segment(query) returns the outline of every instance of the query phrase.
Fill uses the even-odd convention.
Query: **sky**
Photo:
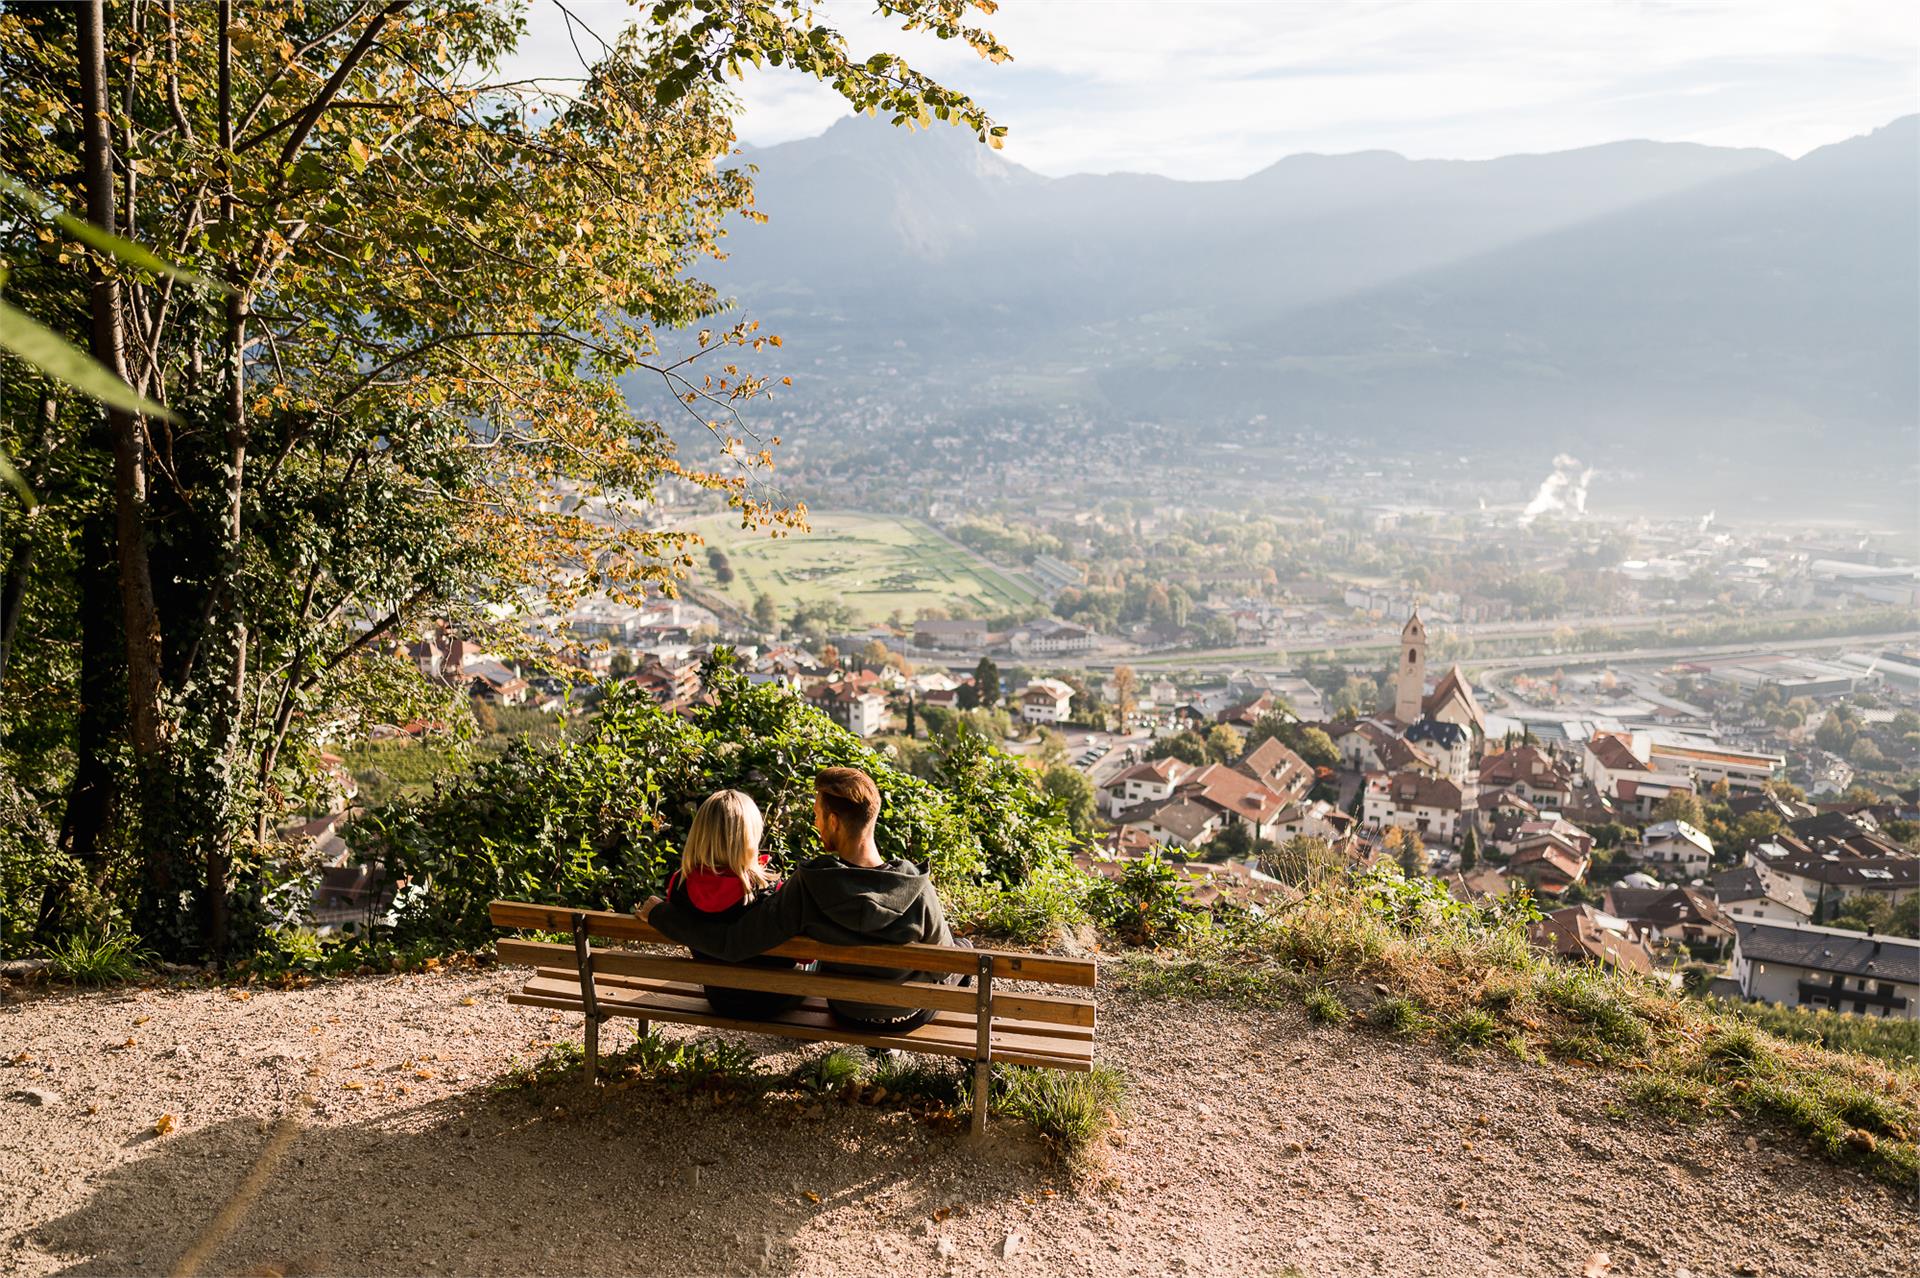
[[[1566,149],[1632,138],[1768,148],[1794,156],[1920,110],[1920,4],[1866,0],[1349,0],[1006,0],[986,23],[1013,52],[1013,62],[990,66],[961,44],[903,35],[856,2],[820,0],[818,11],[861,56],[885,48],[976,98],[1009,130],[1005,155],[1040,173],[1147,172],[1188,179],[1232,179],[1260,169],[1288,153],[1389,149],[1416,158],[1472,158]],[[829,88],[792,72],[766,70],[739,85],[742,140],[763,146],[821,133],[849,109]],[[507,70],[516,75],[577,75],[578,61],[554,0],[530,0],[529,35]],[[623,0],[566,0],[567,8],[605,35],[620,29],[632,11]]]

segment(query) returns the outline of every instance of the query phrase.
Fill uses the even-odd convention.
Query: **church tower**
[[[1403,724],[1411,725],[1421,720],[1425,689],[1426,631],[1416,607],[1403,628],[1400,639],[1400,656],[1395,686],[1394,717]]]

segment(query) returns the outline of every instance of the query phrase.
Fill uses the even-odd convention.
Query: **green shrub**
[[[1920,1020],[1904,1017],[1877,1017],[1813,1008],[1713,1000],[1710,1004],[1723,1014],[1739,1018],[1780,1037],[1796,1041],[1814,1043],[1831,1050],[1861,1054],[1899,1065],[1912,1065],[1920,1061]]]
[[[487,904],[497,897],[628,911],[661,887],[677,859],[694,811],[715,789],[740,788],[755,796],[766,818],[763,849],[782,870],[821,851],[812,826],[813,776],[825,766],[855,766],[872,775],[884,796],[877,838],[882,853],[926,864],[945,890],[990,883],[1003,889],[997,920],[1016,933],[1033,936],[1054,925],[1053,910],[1068,911],[1071,897],[1058,871],[1069,859],[1072,837],[1064,819],[1022,766],[969,732],[941,739],[932,782],[912,776],[791,693],[773,686],[752,687],[724,660],[708,671],[713,702],[683,716],[665,711],[625,685],[608,694],[594,723],[576,738],[518,738],[498,758],[482,761],[432,794],[404,797],[370,812],[357,826],[394,875],[417,885],[395,902],[398,935],[471,948],[494,939]]]
[[[1202,916],[1188,901],[1188,881],[1171,863],[1156,851],[1125,863],[1118,877],[1096,881],[1087,894],[1088,909],[1097,921],[1131,944],[1149,946],[1175,943],[1201,926]]]

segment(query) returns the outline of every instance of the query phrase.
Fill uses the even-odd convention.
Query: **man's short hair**
[[[881,806],[881,796],[876,784],[863,770],[847,767],[833,767],[821,771],[816,775],[815,788],[826,812],[837,824],[854,833],[863,833],[876,824]]]

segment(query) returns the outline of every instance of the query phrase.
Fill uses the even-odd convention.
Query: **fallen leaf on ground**
[[[459,1006],[466,1007],[476,1006],[477,1000],[472,996],[466,996],[459,1000]]]
[[[358,1081],[349,1081],[342,1084],[343,1090],[350,1090],[359,1091],[364,1090],[365,1084]]]
[[[177,1123],[173,1115],[169,1113],[163,1113],[154,1122],[152,1126],[156,1136],[164,1136],[175,1130]]]
[[[1587,1257],[1582,1273],[1583,1278],[1606,1278],[1613,1268],[1609,1253],[1596,1251]]]
[[[1018,1252],[1023,1242],[1022,1236],[1015,1232],[1009,1232],[1004,1238],[1001,1249],[1002,1258],[1010,1258]]]

